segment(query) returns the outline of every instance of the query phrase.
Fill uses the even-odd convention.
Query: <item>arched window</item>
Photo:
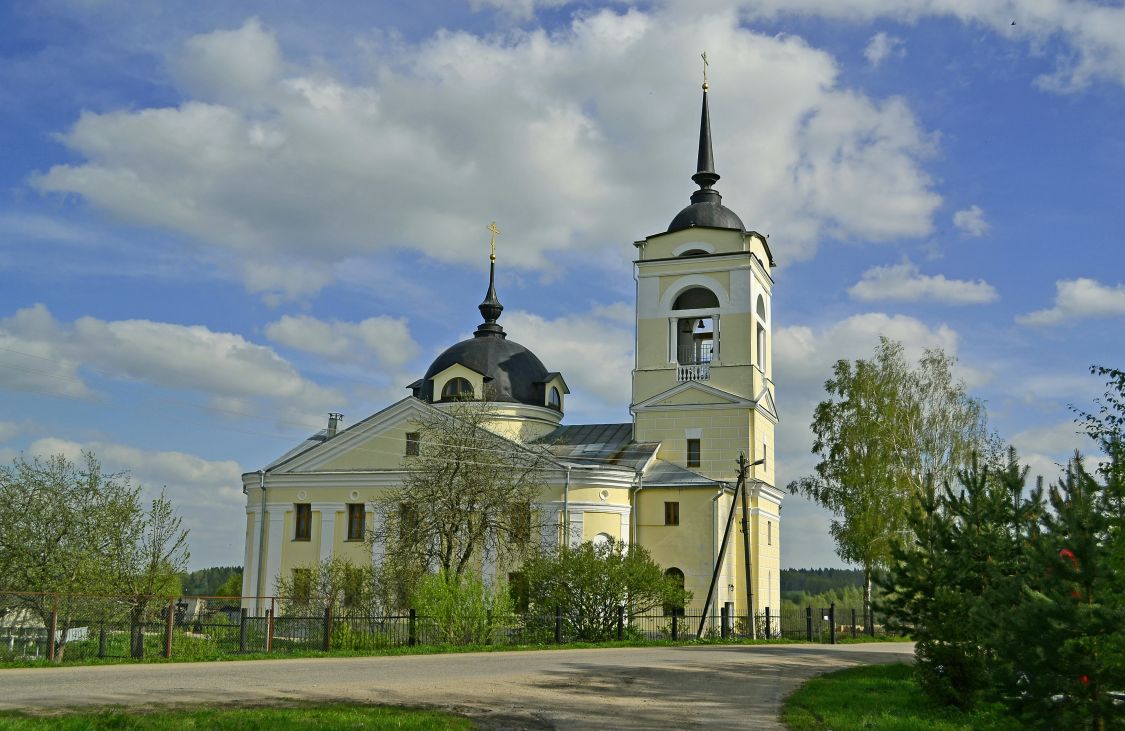
[[[700,249],[689,249],[678,255],[681,257],[687,257],[707,255],[708,253],[707,251]]]
[[[561,393],[557,387],[551,387],[548,393],[548,406],[557,410],[561,410]]]
[[[756,305],[756,311],[758,320],[756,327],[757,362],[758,366],[764,373],[767,369],[767,347],[766,310],[763,296],[758,294]]]
[[[758,317],[764,321],[766,318],[766,310],[763,296],[758,294],[756,305],[756,310]]]
[[[686,290],[677,296],[673,305],[673,310],[696,309],[715,309],[719,308],[719,301],[716,295],[710,290],[704,287],[693,287]]]
[[[466,379],[457,377],[448,381],[442,389],[441,400],[465,400],[472,399],[474,395],[473,385]]]
[[[614,542],[614,538],[608,534],[603,532],[595,535],[591,541],[594,546],[601,546],[611,544]]]
[[[667,580],[673,581],[678,588],[683,589],[685,581],[684,573],[675,566],[666,570],[664,574]],[[666,604],[664,607],[664,615],[669,616],[673,615],[684,616],[684,607],[680,604]]]

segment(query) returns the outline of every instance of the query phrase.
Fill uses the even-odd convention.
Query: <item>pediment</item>
[[[401,464],[405,451],[405,433],[414,429],[410,426],[423,409],[433,408],[415,398],[408,397],[359,422],[320,444],[297,455],[271,469],[271,474],[369,469],[397,469]]]
[[[648,409],[675,408],[681,408],[697,406],[753,406],[754,402],[697,381],[687,381],[667,390],[633,406],[632,411]]]

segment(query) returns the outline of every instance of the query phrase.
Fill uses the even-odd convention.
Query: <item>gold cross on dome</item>
[[[494,221],[486,228],[492,233],[490,245],[491,247],[490,261],[494,262],[496,261],[495,248],[495,241],[497,235],[501,234],[501,232]]]
[[[709,65],[709,62],[706,51],[701,54],[703,62],[703,89],[706,90],[708,89],[707,75],[707,69]]]

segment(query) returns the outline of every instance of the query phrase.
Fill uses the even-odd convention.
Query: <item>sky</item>
[[[642,3],[549,1],[136,3],[113,0],[10,0],[0,10],[0,458],[93,450],[108,470],[128,470],[149,497],[166,489],[190,529],[191,567],[242,563],[245,516],[240,474],[263,466],[341,412],[351,424],[403,397],[438,353],[474,330],[487,281],[489,222],[496,220],[501,324],[571,385],[566,422],[628,422],[634,308],[633,241],[662,231],[688,200],[695,160],[703,51],[707,51],[717,188],[750,229],[769,234],[774,257],[774,377],[781,420],[775,444],[780,486],[814,468],[809,422],[835,360],[868,357],[881,334],[903,342],[911,358],[934,346],[958,358],[957,374],[987,407],[990,426],[1048,481],[1075,449],[1092,450],[1072,419],[1105,389],[1090,365],[1125,366],[1125,42],[1125,5],[1073,0],[744,0]],[[783,503],[783,567],[838,566],[824,510],[792,495]]]

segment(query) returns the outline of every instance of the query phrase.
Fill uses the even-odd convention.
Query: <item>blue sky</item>
[[[1118,3],[981,0],[767,0],[643,4],[518,0],[425,3],[255,3],[146,4],[88,0],[0,5],[0,368],[0,457],[94,449],[110,469],[129,469],[148,492],[166,486],[191,528],[192,566],[241,563],[244,514],[238,474],[260,467],[341,410],[350,424],[402,397],[438,351],[472,332],[486,282],[489,220],[499,223],[499,289],[506,329],[572,384],[567,421],[626,421],[632,349],[632,241],[663,230],[691,193],[702,51],[709,53],[718,190],[749,227],[768,234],[776,260],[774,359],[782,423],[777,442],[780,483],[811,470],[809,418],[834,360],[867,356],[881,333],[904,342],[912,355],[936,345],[959,357],[958,373],[988,407],[991,426],[1049,480],[1070,451],[1090,446],[1076,435],[1068,405],[1087,406],[1102,389],[1089,364],[1124,365],[1125,219],[1125,9]],[[784,505],[783,564],[789,566],[837,565],[823,511],[793,496]]]

